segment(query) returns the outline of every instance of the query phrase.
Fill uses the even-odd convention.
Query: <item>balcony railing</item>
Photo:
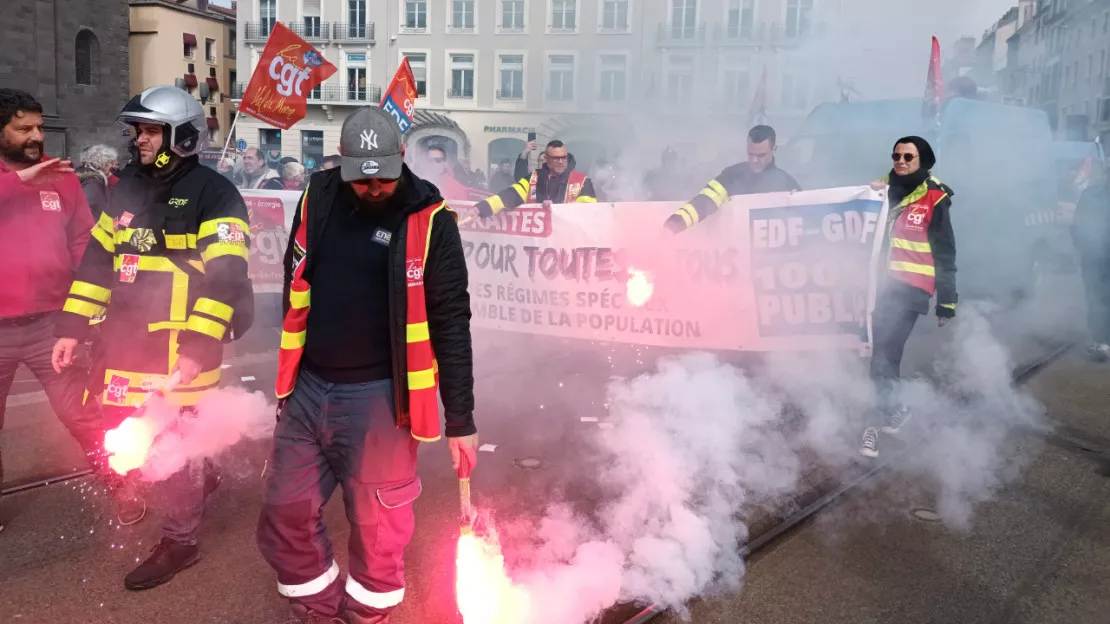
[[[658,28],[657,37],[657,41],[659,45],[675,46],[679,45],[696,46],[704,45],[706,41],[706,28],[705,24],[692,25],[666,24],[660,24]]]
[[[375,23],[364,24],[358,23],[332,23],[332,39],[336,41],[358,41],[371,43],[375,42]]]
[[[328,41],[331,37],[331,22],[304,22],[287,25],[292,31],[306,41]]]
[[[272,22],[249,22],[244,25],[244,40],[248,42],[265,42],[268,38],[273,26]]]
[[[377,105],[381,100],[382,88],[378,85],[368,85],[364,88],[354,88],[338,85],[321,85],[307,94],[307,101],[312,104],[332,104]],[[235,100],[241,100],[247,85],[246,83],[236,83],[232,85],[231,98]]]
[[[765,22],[743,27],[738,25],[716,24],[713,29],[713,44],[717,46],[734,46],[757,45],[785,46],[796,45],[810,34],[809,32],[798,33],[787,33],[783,24],[778,22],[769,23]]]
[[[474,93],[473,89],[449,88],[446,92],[446,97],[452,99],[474,99]]]
[[[500,101],[523,101],[523,90],[513,90],[496,90],[496,99]]]

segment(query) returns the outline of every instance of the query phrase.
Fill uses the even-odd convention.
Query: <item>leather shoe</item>
[[[140,590],[149,589],[168,582],[178,573],[196,564],[200,558],[198,546],[179,544],[167,538],[163,537],[161,541],[153,547],[151,556],[125,577],[125,587],[130,590]]]

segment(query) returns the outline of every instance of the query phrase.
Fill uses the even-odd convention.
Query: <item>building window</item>
[[[212,39],[205,39],[205,55],[207,63],[216,63],[216,41]]]
[[[306,38],[322,38],[323,34],[321,19],[321,0],[303,0],[303,13],[304,31],[303,36]]]
[[[348,100],[362,102],[367,100],[366,77],[366,67],[348,67]]]
[[[813,0],[787,0],[785,32],[787,37],[802,37],[809,33],[812,25]]]
[[[367,13],[366,0],[349,0],[348,5],[348,13],[349,31],[348,36],[353,39],[364,39],[366,36]]]
[[[83,29],[78,32],[75,42],[75,83],[81,85],[95,85],[99,83],[100,65],[100,52],[98,39],[92,31]]]
[[[755,6],[755,0],[730,0],[729,8],[727,18],[727,35],[729,39],[748,39],[752,38],[754,20]]]
[[[279,129],[267,128],[259,128],[259,145],[268,163],[272,164],[281,159],[281,132]]]
[[[307,170],[311,172],[319,166],[324,157],[324,140],[323,131],[317,130],[301,130],[302,155],[301,160]]]
[[[691,39],[695,38],[697,9],[697,0],[672,0],[671,21],[671,39]]]
[[[427,55],[424,53],[407,52],[402,55],[409,60],[416,86],[418,97],[427,97]]]
[[[627,31],[629,27],[629,0],[604,0],[602,8],[602,30],[609,31]]]
[[[550,55],[549,60],[549,87],[547,100],[556,101],[570,101],[574,99],[574,80],[575,60],[572,55]]]
[[[617,102],[626,100],[627,84],[627,57],[623,55],[600,55],[600,87],[598,99],[605,102]]]
[[[405,28],[415,30],[426,30],[427,26],[427,4],[426,0],[406,0],[405,5]]]
[[[502,10],[501,15],[501,28],[504,30],[521,31],[524,29],[525,21],[524,0],[502,0],[501,5]]]
[[[508,100],[512,101],[523,100],[524,88],[524,56],[519,54],[499,55],[499,88],[496,95],[499,100]]]
[[[724,100],[725,107],[731,110],[742,110],[750,104],[750,77],[748,71],[741,69],[726,69],[723,74]]]
[[[183,35],[183,56],[187,59],[194,59],[197,45],[197,40],[195,34],[185,33]]]
[[[694,57],[680,56],[669,58],[667,78],[667,98],[669,103],[673,105],[682,105],[692,102],[694,95],[694,86],[695,66]]]
[[[552,13],[551,16],[551,29],[559,31],[574,31],[576,28],[576,0],[551,0]]]
[[[475,24],[475,0],[451,0],[451,18],[450,25],[452,29],[470,31],[474,30]]]
[[[261,36],[268,37],[276,22],[276,4],[277,0],[260,0],[259,4],[260,18],[261,22],[260,24]]]
[[[229,86],[227,87],[230,91],[236,89],[235,85],[237,81],[237,69],[229,69],[228,72],[228,82]]]
[[[455,98],[472,99],[474,95],[474,54],[450,54],[451,85],[448,97]]]
[[[226,55],[230,58],[236,58],[237,52],[237,37],[235,29],[228,29],[228,45]]]

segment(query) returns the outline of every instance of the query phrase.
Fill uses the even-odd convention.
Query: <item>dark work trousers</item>
[[[876,409],[872,418],[872,425],[881,424],[887,415],[894,409],[893,398],[894,389],[901,377],[901,364],[906,343],[912,331],[920,313],[907,308],[897,297],[880,296],[873,313],[872,321],[873,341],[873,350],[870,366],[870,376],[876,392]]]
[[[0,430],[4,426],[5,406],[15,375],[20,364],[25,365],[40,383],[54,412],[87,454],[95,453],[102,440],[102,430],[99,416],[95,410],[84,410],[83,399],[88,365],[81,356],[69,367],[59,374],[54,371],[51,360],[53,347],[55,343],[53,314],[45,314],[40,316],[0,319]]]
[[[1096,258],[1083,258],[1081,266],[1086,296],[1088,316],[1088,327],[1093,343],[1110,344],[1110,260],[1102,257]]]
[[[392,381],[386,380],[356,384],[330,384],[302,368],[294,391],[284,406],[277,424],[264,492],[265,499],[256,535],[261,554],[277,573],[279,593],[291,601],[326,615],[337,615],[344,607],[344,590],[322,518],[322,509],[338,485],[342,485],[345,510],[351,529],[349,541],[349,574],[345,584],[346,608],[366,616],[389,613],[404,598],[404,551],[415,529],[412,503],[421,491],[416,472],[418,443],[407,430],[395,426]]]

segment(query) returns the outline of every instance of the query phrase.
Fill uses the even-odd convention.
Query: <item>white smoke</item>
[[[569,505],[553,505],[540,521],[510,523],[503,533],[507,549],[517,551],[517,583],[531,595],[533,624],[586,622],[616,601],[650,602],[686,614],[685,603],[696,596],[739,586],[746,569],[738,549],[748,538],[747,520],[757,509],[782,503],[803,491],[803,468],[819,463],[836,470],[865,461],[856,454],[872,388],[859,359],[836,355],[775,354],[759,372],[746,373],[706,353],[660,359],[655,372],[609,384],[611,428],[600,431],[592,452],[598,456],[596,483],[608,501],[589,513],[575,513]],[[897,457],[893,466],[933,496],[943,521],[957,531],[970,527],[975,505],[988,500],[1017,473],[1025,458],[1014,453],[1007,441],[1016,428],[1042,426],[1040,405],[1013,386],[1010,353],[994,336],[988,320],[970,306],[954,324],[938,358],[937,383],[915,380],[903,384],[901,399],[915,412],[903,447],[886,439],[880,449]]]
[[[272,437],[275,425],[275,405],[269,402],[262,392],[250,392],[240,387],[227,387],[210,392],[197,404],[195,413],[178,413],[178,408],[162,405],[153,405],[142,418],[162,423],[161,432],[152,444],[149,455],[141,469],[141,479],[152,482],[165,480],[192,462],[206,458],[213,459],[242,440],[258,440]]]

